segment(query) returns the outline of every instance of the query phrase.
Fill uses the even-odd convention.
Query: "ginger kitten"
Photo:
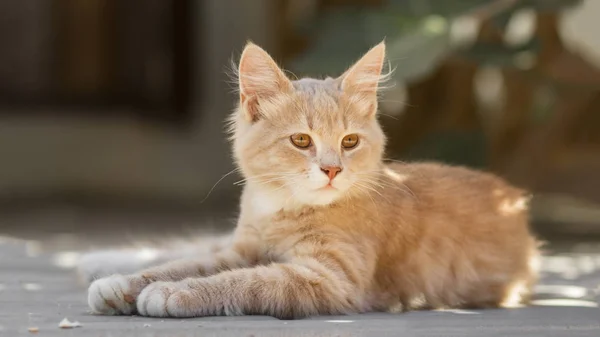
[[[247,44],[239,64],[240,107],[230,117],[234,155],[246,182],[241,201],[241,211],[237,226],[229,241],[205,255],[191,256],[127,275],[114,275],[94,281],[89,288],[89,305],[96,312],[104,314],[134,314],[157,317],[189,317],[219,315],[269,315],[281,318],[295,318],[315,315],[407,310],[422,308],[479,308],[507,306],[525,302],[536,277],[537,242],[529,231],[525,193],[492,175],[463,168],[430,163],[385,165],[382,161],[385,137],[377,120],[377,92],[385,56],[385,46],[383,42],[373,48],[339,78],[290,80],[265,51],[253,44]]]

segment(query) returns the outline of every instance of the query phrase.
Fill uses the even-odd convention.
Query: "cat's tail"
[[[178,259],[196,258],[212,254],[221,249],[229,242],[230,236],[220,236],[187,241],[172,241],[165,245],[158,246],[152,245],[139,245],[117,249],[94,251],[89,252],[81,256],[77,264],[76,270],[80,281],[86,284],[88,284],[99,278],[115,274],[130,274],[154,266]]]

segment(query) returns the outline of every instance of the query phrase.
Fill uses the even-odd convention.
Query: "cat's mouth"
[[[318,189],[320,191],[330,191],[337,190],[336,186],[335,188],[331,183],[328,183],[328,184]]]

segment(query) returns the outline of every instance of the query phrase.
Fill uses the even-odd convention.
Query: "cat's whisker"
[[[374,199],[370,194],[371,193],[367,193],[367,195],[371,201],[375,209],[377,209],[377,205]],[[379,210],[377,213],[379,214]]]
[[[380,177],[388,177],[389,175],[379,170],[372,170],[374,171],[360,172],[356,173],[363,181],[367,181],[372,184],[376,185],[381,188],[387,188],[385,187],[396,189],[405,193],[416,199],[418,199],[415,194],[411,189],[411,188],[404,183],[400,181],[396,183],[387,182],[382,180],[371,176],[374,175]]]
[[[383,158],[381,159],[385,162],[386,161],[395,162],[393,163],[407,164],[407,162],[401,160],[390,158]]]
[[[381,192],[378,191],[374,188],[368,185],[363,184],[358,182],[355,182],[354,184],[360,187],[366,188],[367,189],[376,193],[380,196],[382,196]]]
[[[285,179],[272,179],[268,180],[262,180],[252,181],[242,182],[235,185],[238,186],[243,186],[247,184],[248,183],[253,183],[257,184],[266,185],[277,182],[281,181],[285,181]]]
[[[272,179],[279,178],[284,179],[288,177],[291,177],[297,175],[296,173],[268,173],[266,174],[256,175],[239,180],[233,183],[235,185],[244,184],[242,183],[249,182],[256,182],[260,183],[263,178],[274,178]]]
[[[252,182],[259,183],[263,184],[280,180],[285,180],[292,179],[296,177],[296,175],[283,175],[281,176],[277,176],[265,177],[257,179],[250,179],[246,181],[248,182]]]
[[[396,184],[388,183],[384,183],[380,181],[376,182],[379,184],[381,188],[390,188],[398,190],[403,192],[408,195],[409,195],[414,198],[417,199],[416,195],[414,193],[410,188],[409,186],[402,182],[397,182]]]
[[[378,210],[377,211],[378,216],[379,215],[379,211],[376,203],[369,190],[366,189],[359,184],[356,185],[356,186],[358,190],[367,195],[371,201],[371,202],[373,205],[374,209]],[[386,198],[385,198],[386,200],[388,199]],[[382,198],[381,194],[380,195]]]
[[[291,196],[286,199],[283,204],[286,205],[287,205],[290,200],[295,197],[299,190],[300,189],[295,189],[295,190],[291,195]]]
[[[396,117],[391,115],[380,112],[378,114],[382,116],[383,116],[393,119],[397,121],[400,119]]]
[[[370,178],[361,178],[360,181],[381,189],[385,188],[386,186],[378,181],[369,179]]]
[[[292,179],[292,180],[289,181],[285,183],[281,186],[271,191],[271,192],[275,192],[279,191],[284,188],[288,187],[296,183],[296,181]]]
[[[230,175],[240,170],[240,168],[235,168],[233,169],[221,177],[212,187],[209,191],[206,196],[201,202],[202,203],[208,199],[212,192],[219,183],[224,179]]]

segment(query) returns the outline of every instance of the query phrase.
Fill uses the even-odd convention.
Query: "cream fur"
[[[426,163],[385,165],[382,160],[386,139],[376,118],[377,96],[385,54],[385,45],[381,42],[339,78],[289,80],[265,51],[251,43],[244,49],[239,66],[240,105],[230,118],[234,157],[245,178],[245,186],[241,201],[241,212],[231,242],[209,253],[171,262],[127,275],[115,275],[94,281],[89,290],[89,305],[95,312],[106,314],[129,314],[135,312],[145,316],[168,317],[257,314],[294,318],[312,315],[405,310],[425,308],[470,308],[510,306],[525,302],[537,275],[532,262],[538,255],[538,243],[529,232],[525,193],[492,175],[463,168]],[[295,133],[308,134],[313,144],[305,149],[296,148],[289,139]],[[359,142],[355,148],[343,149],[340,141],[348,134],[358,134]],[[331,165],[342,169],[332,181],[320,169]]]

